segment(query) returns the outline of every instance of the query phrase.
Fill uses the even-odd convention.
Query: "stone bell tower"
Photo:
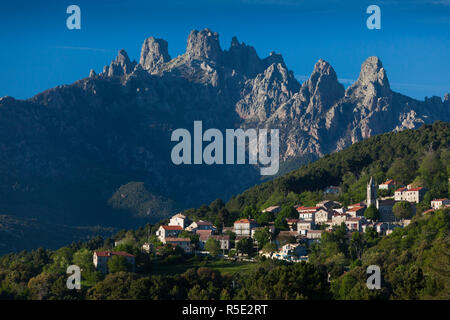
[[[367,201],[367,207],[368,207],[373,204],[374,205],[376,206],[377,193],[376,186],[374,182],[372,177],[371,177],[369,182],[367,185],[367,198],[366,203]]]

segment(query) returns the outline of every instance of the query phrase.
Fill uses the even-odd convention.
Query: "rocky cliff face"
[[[309,79],[300,85],[286,65],[281,55],[274,53],[261,59],[253,48],[233,38],[229,49],[222,50],[217,33],[206,29],[191,32],[187,40],[186,53],[174,58],[169,57],[167,41],[151,37],[144,41],[139,62],[131,61],[124,49],[99,75],[92,70],[87,77],[72,84],[53,88],[24,101],[6,97],[0,99],[0,209],[7,214],[76,225],[113,224],[122,225],[137,216],[156,219],[175,210],[211,201],[218,197],[225,199],[260,181],[259,170],[253,166],[174,166],[170,159],[170,133],[178,127],[192,129],[193,120],[202,120],[204,128],[226,129],[239,127],[280,128],[280,155],[282,162],[315,158],[339,150],[375,134],[412,128],[438,120],[449,121],[450,97],[446,95],[443,102],[439,96],[419,101],[391,91],[386,71],[378,57],[369,57],[362,65],[358,80],[346,90],[338,81],[337,75],[329,63],[321,59],[316,63]],[[139,194],[132,190],[139,184]]]

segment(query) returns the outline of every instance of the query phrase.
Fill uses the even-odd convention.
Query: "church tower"
[[[376,186],[374,182],[372,177],[371,177],[369,182],[367,185],[367,198],[366,203],[367,201],[367,207],[368,207],[373,204],[374,205],[376,206],[377,205],[376,201],[377,197],[377,193]]]

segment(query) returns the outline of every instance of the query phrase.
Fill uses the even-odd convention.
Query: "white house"
[[[169,224],[167,225],[172,226],[179,226],[183,229],[185,229],[190,223],[189,219],[184,215],[180,213],[179,213],[171,217]]]
[[[214,233],[216,230],[216,228],[211,222],[207,221],[200,220],[196,222],[193,222],[187,227],[186,228],[187,231],[196,232],[196,230],[212,230]]]
[[[422,201],[424,196],[426,192],[426,189],[422,187],[418,187],[416,188],[400,188],[395,191],[394,196],[395,200],[398,201],[405,201],[418,203]]]
[[[249,237],[251,236],[251,232],[253,228],[257,227],[257,222],[253,219],[241,219],[234,222],[234,233],[238,236],[242,236]]]
[[[157,230],[156,235],[161,242],[165,243],[165,238],[170,237],[177,237],[181,232],[183,230],[181,226],[169,226],[163,225]]]
[[[308,230],[306,235],[308,239],[320,239],[322,234],[325,231],[323,230]]]
[[[226,235],[213,235],[212,238],[220,242],[220,246],[221,250],[229,250],[230,248],[230,236]]]
[[[306,220],[311,220],[315,221],[315,214],[318,210],[322,209],[326,209],[322,207],[312,207],[298,206],[296,209],[299,214],[299,219]]]
[[[436,210],[437,210],[444,207],[448,205],[450,205],[450,200],[447,198],[443,198],[441,199],[433,199],[431,202],[431,207]]]

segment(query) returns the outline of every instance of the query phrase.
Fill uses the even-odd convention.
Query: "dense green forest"
[[[186,256],[180,248],[165,246],[157,253],[147,254],[141,250],[142,244],[148,240],[156,246],[160,245],[154,235],[156,229],[167,220],[133,230],[123,230],[110,238],[97,237],[86,242],[77,242],[54,251],[41,248],[30,252],[11,253],[0,257],[0,299],[450,299],[450,251],[449,234],[450,208],[424,213],[429,208],[431,199],[449,196],[450,154],[449,150],[450,124],[438,122],[418,129],[380,135],[354,145],[348,149],[323,158],[281,177],[253,188],[225,203],[219,198],[210,204],[184,211],[190,218],[211,220],[220,230],[223,226],[230,226],[238,217],[253,217],[262,226],[275,218],[276,230],[285,230],[285,218],[295,216],[292,204],[312,205],[326,197],[348,204],[365,199],[366,184],[371,175],[379,183],[388,178],[404,183],[424,186],[428,190],[422,203],[418,203],[415,216],[407,227],[395,229],[389,236],[382,237],[371,227],[363,234],[355,232],[349,236],[343,225],[334,228],[332,232],[324,233],[320,242],[309,247],[309,262],[291,263],[256,257],[257,262],[242,263],[225,260],[216,256]],[[92,261],[93,250],[126,251],[136,256],[136,272],[131,272],[125,262],[114,258],[108,264],[111,273],[105,275],[95,270]],[[382,289],[369,291],[366,286],[366,268],[370,265],[380,265],[382,276]],[[66,268],[73,263],[82,268],[82,290],[68,290]],[[263,207],[274,204],[281,205],[283,210],[276,217],[260,212]],[[342,186],[342,194],[333,196],[324,195],[321,189],[330,185]],[[113,247],[116,240],[125,240],[119,246]],[[191,235],[193,243],[199,240]]]

